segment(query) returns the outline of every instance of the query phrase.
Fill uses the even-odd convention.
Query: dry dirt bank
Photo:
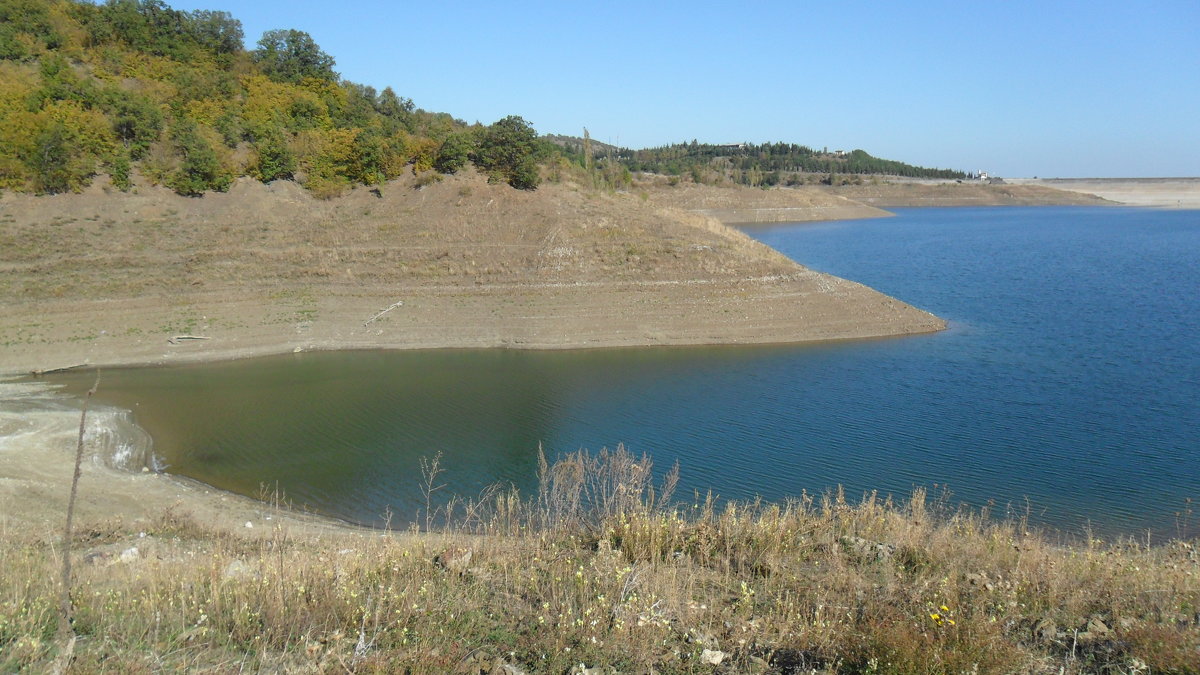
[[[262,185],[244,178],[229,192],[191,200],[147,185],[131,195],[106,193],[101,185],[84,194],[36,198],[9,194],[0,199],[0,294],[8,300],[0,325],[0,374],[84,363],[123,364],[238,357],[297,349],[471,347],[566,348],[570,347],[824,340],[927,332],[944,327],[939,319],[860,285],[809,270],[711,218],[684,211],[698,201],[661,199],[658,193],[603,195],[557,184],[528,193],[492,185],[473,175],[453,177],[420,190],[405,180],[324,203],[311,198],[293,183]],[[181,334],[209,339],[170,341]]]
[[[661,185],[647,191],[651,201],[711,217],[731,225],[747,225],[786,222],[803,222],[887,217],[893,215],[884,209],[888,207],[953,206],[1098,205],[1115,203],[1090,194],[1051,186],[1031,185],[984,184],[969,182],[892,179],[888,181],[870,180],[865,184],[830,187],[808,186],[764,190],[741,187],[720,187],[683,184],[674,187]]]
[[[654,203],[678,208],[714,218],[726,224],[741,225],[788,222],[801,222],[886,217],[893,215],[884,210],[817,187],[782,188],[765,190],[741,187],[700,186],[688,183],[675,186],[659,186],[647,192]]]
[[[1011,179],[1007,181],[1016,185],[1046,187],[1058,190],[1095,195],[1108,200],[1131,206],[1143,206],[1196,209],[1200,208],[1200,178],[1086,178],[1082,179]]]
[[[840,197],[876,207],[998,206],[1085,205],[1101,205],[1114,203],[1094,195],[1039,185],[983,184],[975,182],[914,182],[883,183],[820,188]]]

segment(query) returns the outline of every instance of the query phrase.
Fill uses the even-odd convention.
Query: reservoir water
[[[1087,525],[1104,534],[1196,534],[1200,514],[1188,518],[1189,500],[1200,502],[1200,212],[1112,208],[1021,208],[899,209],[897,218],[757,228],[748,232],[805,265],[869,285],[950,320],[949,331],[927,336],[795,346],[657,348],[567,352],[465,351],[304,353],[231,363],[105,372],[100,401],[128,409],[153,438],[155,462],[173,472],[251,496],[277,488],[299,507],[366,524],[407,523],[422,505],[419,460],[442,453],[444,495],[472,496],[494,482],[533,488],[539,443],[549,455],[623,444],[634,453],[651,455],[658,470],[681,464],[681,497],[710,490],[725,498],[774,500],[843,487],[850,499],[872,490],[905,498],[916,485],[949,491],[950,502],[1028,515],[1038,524],[1078,533]],[[90,385],[90,374],[61,377],[75,390]]]

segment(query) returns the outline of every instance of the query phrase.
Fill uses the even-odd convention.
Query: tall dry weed
[[[1063,546],[1015,521],[995,521],[919,492],[900,505],[872,494],[853,504],[840,492],[781,503],[725,503],[701,494],[685,503],[669,499],[675,472],[656,481],[648,459],[618,450],[572,454],[541,466],[542,484],[533,496],[500,490],[438,508],[446,526],[428,533],[313,533],[294,528],[281,513],[268,532],[216,530],[175,510],[146,525],[84,524],[80,531],[99,531],[75,580],[76,670],[259,670],[305,672],[488,672],[506,664],[530,672],[565,673],[581,664],[631,672],[1037,672],[1054,673],[1129,672],[1196,673],[1200,646],[1200,560],[1194,540],[1161,545],[1091,540]],[[0,670],[42,670],[57,656],[54,561],[36,541],[11,534],[0,542]],[[119,553],[134,543],[142,554],[124,561]]]

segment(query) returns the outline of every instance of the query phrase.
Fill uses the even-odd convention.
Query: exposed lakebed
[[[843,486],[851,499],[871,489],[904,497],[916,486],[949,488],[951,502],[1026,513],[1037,523],[1077,531],[1090,522],[1099,532],[1135,534],[1148,528],[1166,536],[1196,530],[1185,500],[1200,500],[1200,429],[1200,212],[1109,208],[900,209],[898,218],[759,228],[749,233],[808,266],[867,284],[952,321],[944,333],[895,339],[820,344],[564,351],[431,351],[306,353],[227,363],[106,371],[99,399],[129,411],[154,440],[154,460],[169,471],[252,496],[277,489],[296,505],[364,524],[407,523],[423,505],[419,461],[440,452],[446,486],[437,496],[472,496],[494,482],[534,488],[539,443],[549,455],[624,443],[632,452],[650,454],[659,470],[681,463],[681,498],[710,489],[723,497],[781,499]],[[89,373],[57,376],[77,392],[91,384]]]

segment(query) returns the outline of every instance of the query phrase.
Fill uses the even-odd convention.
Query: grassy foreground
[[[672,501],[673,471],[659,486],[652,485],[649,459],[618,451],[573,455],[542,469],[540,493],[526,497],[500,492],[440,508],[430,522],[456,522],[435,532],[308,534],[281,523],[269,531],[218,531],[170,508],[148,529],[115,522],[84,523],[72,547],[78,560],[72,590],[77,635],[70,672],[236,671],[473,673],[736,672],[879,672],[1200,673],[1200,557],[1195,540],[1158,545],[1090,540],[1064,547],[1016,523],[949,509],[919,491],[904,505],[869,497],[854,505],[837,495],[778,504],[733,504],[717,509],[711,499]],[[56,542],[8,531],[0,538],[0,671],[51,670],[61,651]],[[436,465],[426,465],[429,487],[436,487]]]

